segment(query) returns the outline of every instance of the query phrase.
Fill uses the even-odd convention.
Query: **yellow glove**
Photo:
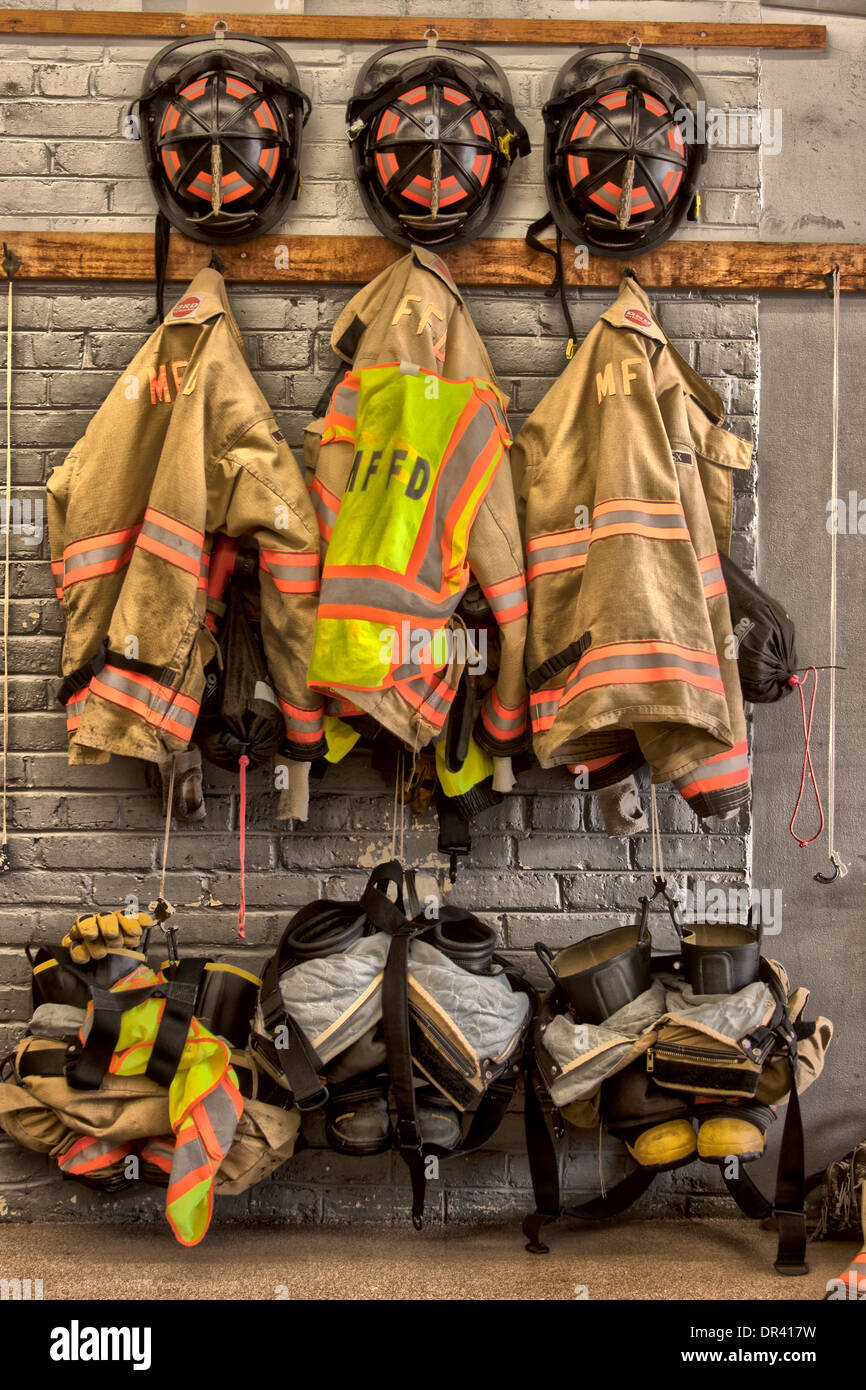
[[[118,912],[77,917],[74,925],[63,939],[61,945],[69,949],[73,962],[80,964],[104,958],[108,951],[124,948],[135,949],[138,945],[144,930],[154,924],[147,912],[131,915]]]

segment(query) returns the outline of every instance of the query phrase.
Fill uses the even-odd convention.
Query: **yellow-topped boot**
[[[771,1108],[757,1103],[720,1107],[708,1106],[697,1111],[697,1116],[701,1121],[697,1136],[697,1149],[699,1157],[705,1162],[722,1165],[731,1157],[743,1162],[755,1161],[764,1154],[766,1128],[776,1118]]]
[[[646,1128],[636,1135],[624,1136],[628,1151],[640,1166],[664,1170],[681,1166],[693,1160],[697,1152],[697,1141],[695,1131],[689,1118],[675,1118]]]

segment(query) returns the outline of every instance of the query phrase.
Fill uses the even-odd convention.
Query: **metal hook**
[[[3,249],[2,268],[7,278],[11,280],[18,272],[21,268],[21,261],[5,241],[2,244]]]
[[[642,45],[642,40],[637,34],[633,33],[628,39],[629,57],[636,58],[639,54]]]
[[[217,43],[223,42],[228,31],[228,25],[223,19],[217,19],[213,26],[213,30]]]
[[[814,880],[825,885],[830,884],[847,874],[847,867],[841,860],[837,852],[833,851],[830,856],[831,863],[833,864],[833,874],[827,875],[819,872],[813,875]]]
[[[828,296],[832,299],[834,292],[834,284],[835,276],[841,273],[838,263],[828,271],[821,274],[825,284]]]
[[[428,26],[424,33],[424,36],[428,50],[432,50],[436,48],[439,38],[438,30],[433,26]]]

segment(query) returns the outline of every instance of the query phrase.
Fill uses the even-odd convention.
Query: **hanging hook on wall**
[[[822,278],[825,284],[828,296],[834,298],[834,291],[835,277],[840,274],[840,266],[837,264],[829,270],[822,273]]]
[[[432,50],[436,48],[439,38],[438,30],[432,26],[428,26],[424,33],[424,36],[428,50]]]
[[[218,19],[213,26],[213,30],[217,44],[223,42],[228,31],[228,26],[224,20]]]
[[[224,262],[217,252],[215,248],[211,248],[211,254],[209,264],[209,268],[216,270],[219,274],[224,274],[226,266]]]
[[[632,33],[628,40],[629,54],[630,58],[638,58],[643,41],[636,33]]]
[[[2,269],[7,279],[12,280],[21,268],[21,262],[10,246],[4,241],[2,244],[3,251],[2,262]]]
[[[846,875],[848,871],[847,866],[842,862],[840,857],[836,851],[832,851],[830,855],[830,859],[833,866],[833,872],[828,875],[820,872],[813,874],[814,881],[824,884],[829,884],[833,882],[837,879]]]

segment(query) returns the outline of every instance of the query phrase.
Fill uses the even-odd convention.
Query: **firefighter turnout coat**
[[[526,666],[534,747],[542,766],[567,765],[585,769],[588,787],[609,786],[648,761],[655,782],[672,781],[699,816],[726,815],[748,800],[749,784],[745,721],[728,603],[718,552],[730,546],[734,470],[750,466],[751,446],[722,428],[723,402],[668,342],[641,287],[626,274],[616,303],[606,311],[520,432],[511,456],[525,535],[530,611]]]
[[[318,590],[318,532],[302,474],[249,370],[240,332],[229,306],[224,281],[214,269],[204,269],[142,347],[48,485],[48,514],[53,572],[65,622],[61,667],[71,763],[101,763],[115,753],[155,761],[186,746],[194,730],[203,688],[203,670],[216,648],[205,622],[209,557],[216,532],[253,538],[259,547],[262,637],[271,678],[285,719],[285,747],[301,801],[309,762],[324,751],[321,699],[306,686]]]
[[[350,302],[334,327],[331,346],[351,366],[334,391],[321,434],[312,493],[322,538],[323,566],[317,624],[309,677],[310,685],[328,694],[333,713],[366,712],[414,749],[440,736],[473,640],[454,613],[473,574],[496,619],[500,650],[498,670],[484,697],[475,738],[494,757],[507,758],[526,744],[527,720],[523,663],[527,610],[522,548],[508,458],[510,442],[503,398],[488,357],[459,292],[441,258],[418,248],[392,265]]]

